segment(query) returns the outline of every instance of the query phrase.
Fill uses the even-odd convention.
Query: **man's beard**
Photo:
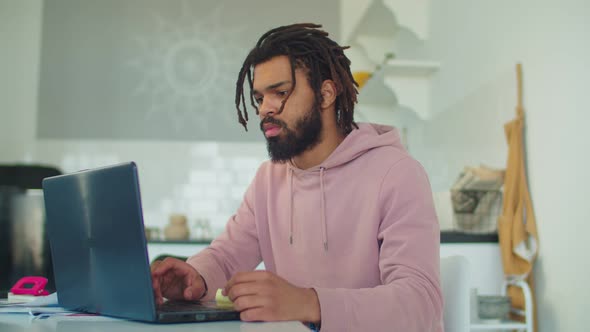
[[[315,104],[310,111],[297,121],[294,130],[288,128],[285,122],[271,117],[268,117],[262,120],[260,126],[263,131],[263,124],[268,123],[279,125],[282,129],[280,134],[276,136],[267,138],[267,148],[269,156],[272,162],[276,162],[283,163],[300,154],[315,147],[320,141],[320,136],[322,128],[322,122],[319,105]]]

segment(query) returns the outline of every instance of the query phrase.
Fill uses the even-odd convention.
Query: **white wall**
[[[41,11],[41,1],[33,1],[0,0],[0,162],[30,159],[29,153],[34,147],[35,119],[39,62]]]

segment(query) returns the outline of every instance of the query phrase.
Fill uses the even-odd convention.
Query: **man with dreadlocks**
[[[239,121],[247,130],[248,114],[245,100],[257,111],[271,160],[261,165],[237,212],[229,221],[224,232],[207,248],[184,262],[170,258],[153,267],[154,291],[158,303],[163,297],[189,300],[212,299],[219,287],[231,299],[245,321],[297,320],[321,327],[321,331],[441,331],[442,301],[439,278],[439,228],[433,205],[431,189],[425,171],[402,147],[398,133],[394,128],[372,124],[356,124],[352,118],[357,91],[344,50],[315,24],[295,24],[274,29],[264,34],[245,59],[237,81],[236,102]],[[263,260],[267,271],[252,271]],[[242,86],[247,83],[251,93],[247,94]]]

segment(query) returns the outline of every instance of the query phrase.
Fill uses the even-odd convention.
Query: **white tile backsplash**
[[[190,226],[198,219],[204,219],[209,221],[212,233],[216,235],[223,230],[230,217],[236,212],[247,188],[261,163],[268,158],[265,145],[260,143],[176,142],[154,141],[81,141],[59,140],[39,140],[36,154],[32,156],[33,161],[56,166],[66,173],[130,161],[135,161],[138,165],[144,213],[144,222],[146,226],[164,229],[171,213],[186,214]]]
[[[189,181],[189,183],[194,184],[216,184],[217,182],[217,172],[212,170],[194,170],[190,172]]]
[[[192,146],[190,150],[190,152],[191,156],[196,157],[203,157],[201,156],[210,157],[215,157],[219,155],[219,144],[215,142],[202,142],[204,143],[199,143]]]
[[[236,186],[232,188],[231,189],[230,199],[231,198],[234,200],[242,200],[245,193],[245,188],[239,187],[240,186]]]

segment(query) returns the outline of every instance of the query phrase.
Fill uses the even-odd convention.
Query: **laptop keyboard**
[[[158,312],[168,312],[191,311],[196,311],[206,309],[225,310],[230,311],[234,311],[233,307],[227,307],[219,306],[214,302],[194,302],[172,301],[168,301],[163,304],[157,307]]]

